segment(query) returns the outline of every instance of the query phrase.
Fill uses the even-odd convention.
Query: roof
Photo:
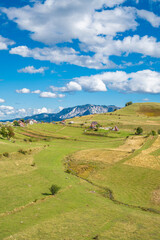
[[[95,121],[94,120],[91,124],[95,125],[99,124]]]

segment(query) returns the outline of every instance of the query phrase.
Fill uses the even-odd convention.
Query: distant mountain
[[[98,114],[102,113],[113,112],[116,108],[116,110],[121,108],[111,105],[107,106],[103,105],[96,105],[86,104],[88,105],[77,106],[69,108],[66,108],[61,111],[58,113],[51,113],[53,114],[44,113],[31,116],[28,116],[24,118],[25,120],[29,119],[33,119],[39,121],[49,122],[54,121],[60,121],[80,116],[84,116],[94,114]],[[14,120],[10,120],[8,121],[12,121]],[[17,118],[16,120],[18,120]]]

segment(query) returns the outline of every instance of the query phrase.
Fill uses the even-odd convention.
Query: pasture
[[[73,118],[74,124],[68,124],[70,120],[66,120],[66,125],[45,123],[24,127],[14,127],[15,138],[10,141],[0,138],[0,167],[1,171],[0,178],[0,240],[90,240],[94,239],[103,240],[160,240],[160,136],[149,136],[150,131],[160,129],[160,118],[159,113],[160,105],[154,104],[145,105],[145,110],[141,111],[143,105],[134,104],[125,108],[112,113]],[[85,134],[85,130],[94,120],[105,127],[119,126],[120,132],[109,132],[105,137],[98,134],[90,135]],[[54,184],[61,188],[55,195],[51,195],[49,188]],[[135,129],[138,125],[144,129],[143,135],[139,136],[135,135]],[[151,113],[151,108],[156,109]],[[6,151],[9,155],[5,156]]]

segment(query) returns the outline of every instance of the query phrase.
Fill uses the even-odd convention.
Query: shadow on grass
[[[43,196],[49,196],[53,194],[50,193],[42,193]]]

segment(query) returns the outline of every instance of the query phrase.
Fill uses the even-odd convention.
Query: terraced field
[[[159,127],[158,122],[159,117],[142,115],[138,113],[139,109],[137,105],[109,114],[87,116],[74,119],[75,124],[71,126],[67,124],[65,126],[58,124],[37,124],[23,128],[15,127],[15,139],[9,141],[0,139],[0,167],[1,171],[0,180],[0,240],[87,240],[91,239],[110,240],[160,240],[160,137],[146,135],[152,130],[157,130]],[[118,125],[120,132],[111,132],[105,137],[99,136],[98,134],[93,136],[84,134],[85,127],[90,125],[91,120],[95,120],[104,126],[111,126]],[[134,136],[134,127],[141,125],[145,130],[143,136]],[[56,195],[51,195],[49,188],[53,184],[57,185],[60,189]],[[8,152],[8,157],[3,153]]]

